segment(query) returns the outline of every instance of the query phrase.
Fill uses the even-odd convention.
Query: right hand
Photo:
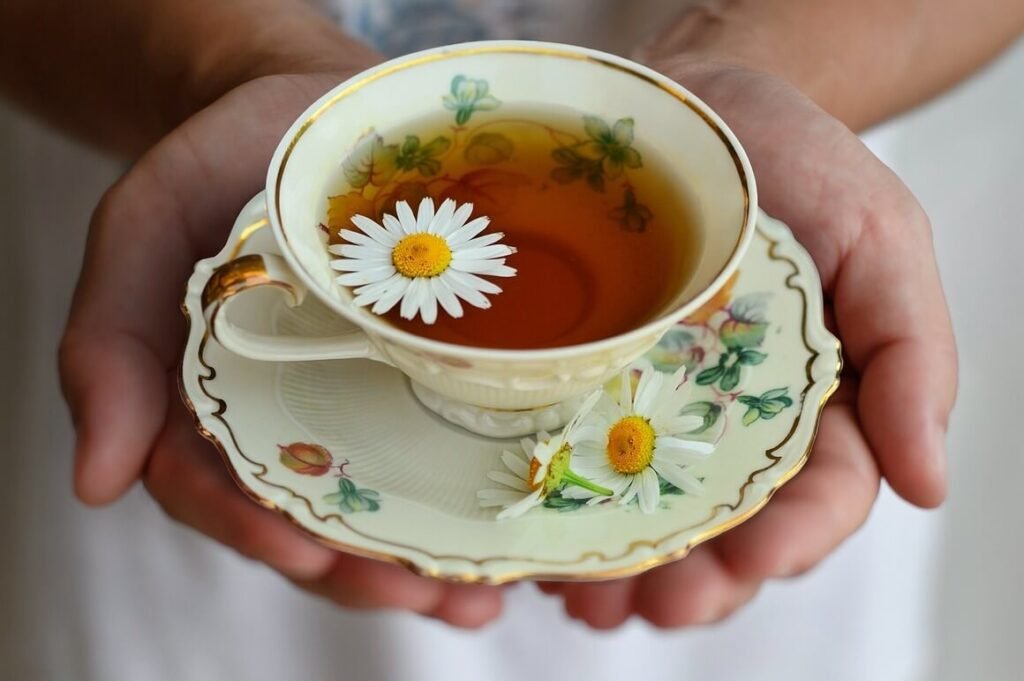
[[[346,606],[362,608],[403,608],[463,627],[478,627],[499,615],[502,595],[496,587],[457,585],[417,576],[403,568],[334,551],[312,541],[284,518],[249,501],[233,483],[214,448],[196,433],[192,420],[177,394],[176,375],[186,327],[178,308],[181,293],[196,261],[219,251],[241,206],[260,189],[270,157],[283,132],[310,103],[351,72],[265,76],[242,84],[190,118],[150,150],[106,193],[92,219],[84,264],[60,352],[62,382],[76,428],[75,488],[80,500],[92,505],[110,504],[140,479],[169,516],[252,559],[265,563],[304,588]]]

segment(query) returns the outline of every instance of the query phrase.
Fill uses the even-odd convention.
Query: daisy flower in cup
[[[520,516],[536,506],[541,505],[550,493],[569,485],[576,485],[598,498],[612,495],[612,490],[599,486],[575,473],[570,467],[574,447],[582,438],[597,436],[581,423],[601,398],[603,391],[596,391],[587,398],[580,409],[564,428],[560,435],[554,437],[544,432],[538,434],[537,439],[525,438],[521,441],[522,452],[504,451],[501,458],[508,471],[493,471],[488,474],[489,479],[503,486],[499,489],[485,489],[477,493],[481,507],[503,507],[496,519],[501,520]]]
[[[681,415],[686,397],[683,382],[685,367],[670,375],[648,366],[643,369],[634,392],[629,369],[622,373],[618,401],[606,397],[595,406],[580,431],[584,434],[575,445],[574,466],[577,472],[598,485],[612,489],[622,505],[637,499],[643,513],[653,513],[660,501],[660,478],[689,494],[701,494],[702,485],[689,468],[705,460],[715,447],[710,443],[688,439],[682,435],[700,427],[702,418],[691,415]],[[593,503],[601,500],[584,488],[570,488],[563,491],[563,496],[579,499],[592,498]]]
[[[331,268],[342,273],[336,280],[340,285],[353,288],[355,305],[370,306],[374,314],[384,314],[399,304],[400,317],[411,319],[419,315],[426,324],[436,322],[439,307],[456,319],[463,315],[462,301],[482,309],[491,307],[486,294],[499,294],[502,288],[482,277],[513,277],[517,270],[505,265],[505,258],[515,252],[514,248],[499,243],[505,234],[498,232],[481,235],[489,224],[489,217],[478,217],[469,221],[474,205],[469,203],[458,206],[454,200],[445,200],[437,210],[432,199],[424,198],[415,214],[406,201],[396,203],[396,216],[385,214],[380,223],[362,215],[354,215],[351,222],[360,230],[341,229],[340,236],[348,243],[329,246],[329,252],[340,257],[330,263]]]

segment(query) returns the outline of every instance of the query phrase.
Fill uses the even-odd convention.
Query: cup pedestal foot
[[[562,402],[538,408],[517,410],[491,409],[472,405],[446,397],[411,380],[412,392],[425,407],[447,421],[476,434],[493,438],[515,438],[535,435],[541,431],[554,432],[563,427],[581,406],[585,396],[576,397]]]

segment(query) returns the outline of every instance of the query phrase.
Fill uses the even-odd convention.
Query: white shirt
[[[1024,75],[1024,49],[1018,48],[998,69],[932,109],[888,125],[870,138],[877,151],[907,179],[931,212],[957,326],[965,376],[949,448],[972,457],[986,455],[987,468],[954,463],[953,516],[946,535],[969,551],[937,550],[938,516],[916,511],[885,490],[867,525],[813,572],[796,580],[768,584],[752,604],[727,622],[709,629],[662,633],[634,620],[612,634],[596,634],[565,617],[558,602],[527,584],[508,590],[504,617],[481,633],[467,633],[407,614],[347,612],[300,592],[274,573],[168,520],[140,487],[109,509],[89,512],[71,499],[69,482],[72,434],[58,388],[54,358],[82,251],[88,217],[100,194],[122,169],[6,110],[0,111],[0,199],[5,223],[0,230],[1,350],[6,360],[0,402],[0,453],[5,464],[0,480],[0,539],[0,678],[99,681],[203,681],[207,679],[515,680],[616,678],[821,681],[904,681],[975,678],[991,681],[1014,678],[1003,665],[1016,653],[1011,626],[1024,598],[1012,566],[1020,550],[1003,543],[997,553],[971,525],[976,499],[997,498],[1004,506],[986,517],[1005,518],[1007,540],[1018,532],[1010,526],[1023,457],[1011,455],[1012,399],[992,399],[1009,366],[988,350],[994,337],[1008,353],[1024,339],[1018,312],[990,316],[977,303],[1014,289],[1023,233],[1009,218],[1020,195],[1024,142],[1016,127],[1024,118],[1024,99],[1005,96]],[[633,3],[591,0],[475,3],[450,0],[340,1],[345,23],[395,54],[441,42],[488,37],[531,37],[610,47],[627,44],[681,3]],[[989,551],[989,581],[979,582],[969,552]],[[967,640],[987,651],[981,660],[951,643]],[[394,27],[417,11],[416,31]],[[657,12],[639,18],[632,5],[657,8]],[[959,245],[968,228],[973,236],[970,249]],[[1018,475],[1000,475],[1000,467],[1015,466]],[[997,631],[983,629],[991,621],[1005,622]],[[936,599],[939,578],[946,598]]]

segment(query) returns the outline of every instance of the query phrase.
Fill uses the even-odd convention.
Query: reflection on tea
[[[384,316],[391,324],[420,336],[456,344],[503,349],[533,349],[573,345],[614,336],[647,323],[665,309],[695,270],[702,240],[683,192],[670,177],[655,152],[636,143],[633,119],[609,120],[551,109],[506,109],[462,125],[451,125],[451,117],[419,120],[400,130],[368,133],[345,160],[329,190],[327,225],[332,243],[340,243],[339,229],[353,229],[350,217],[359,213],[380,221],[382,214],[395,214],[395,203],[405,200],[415,209],[423,197],[474,204],[473,216],[490,216],[489,232],[504,232],[503,242],[518,249],[505,263],[518,270],[517,277],[493,280],[504,292],[490,297],[491,308],[484,310],[464,304],[465,316],[456,320],[442,312],[434,325],[399,318],[397,307]]]

